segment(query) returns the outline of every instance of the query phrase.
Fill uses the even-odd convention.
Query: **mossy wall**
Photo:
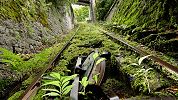
[[[141,27],[156,27],[167,26],[173,25],[177,27],[178,21],[178,0],[120,0],[119,5],[118,3],[118,8],[113,17],[112,20],[113,23],[129,25],[135,25]]]
[[[74,26],[73,21],[73,14],[72,10],[70,6],[71,0],[63,0],[61,1],[55,0],[9,0],[2,0],[4,1],[0,1],[1,6],[0,7],[0,47],[2,47],[17,53],[35,53],[40,51],[44,48],[53,44],[57,42],[61,36],[59,36],[59,35],[68,33]]]

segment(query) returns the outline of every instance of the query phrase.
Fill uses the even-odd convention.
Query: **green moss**
[[[20,96],[24,91],[22,90],[18,92],[17,92],[9,98],[7,99],[10,100],[18,100]]]
[[[0,48],[0,50],[2,53],[0,56],[4,62],[4,63],[9,65],[10,69],[12,69],[12,71],[18,75],[24,76],[22,75],[26,74],[31,75],[28,79],[23,82],[22,85],[21,90],[26,89],[28,85],[32,82],[33,79],[35,75],[41,71],[41,69],[42,69],[48,65],[49,61],[51,61],[62,48],[69,39],[73,34],[72,33],[67,35],[66,36],[61,43],[53,45],[52,47],[44,49],[44,50],[37,54],[34,54],[33,58],[32,58],[27,61],[23,61],[23,59],[18,54],[14,54],[10,51],[7,50],[3,48]],[[67,70],[66,66],[62,66],[64,65],[61,66],[56,68],[55,70],[61,72]],[[0,87],[1,91],[3,87],[9,85],[5,83],[9,83],[9,80],[8,82],[2,81],[4,85]],[[18,79],[13,79],[16,81],[18,81]]]
[[[118,71],[118,67],[120,67],[120,70],[124,73],[126,73],[132,76],[134,75],[136,71],[138,71],[142,69],[142,67],[131,66],[127,66],[130,64],[138,61],[137,56],[136,54],[130,51],[129,51],[124,47],[119,44],[115,43],[114,42],[110,40],[98,30],[100,27],[89,24],[81,23],[79,28],[78,30],[73,32],[73,33],[68,34],[68,35],[60,44],[56,45],[51,49],[46,49],[47,51],[44,50],[43,54],[39,54],[42,58],[36,56],[33,58],[37,59],[34,61],[35,65],[37,61],[38,62],[43,63],[41,62],[46,62],[48,57],[53,57],[62,47],[66,42],[72,36],[74,32],[76,32],[76,34],[69,47],[64,51],[62,56],[57,67],[53,70],[60,73],[68,74],[64,72],[68,70],[66,69],[72,69],[73,68],[68,68],[74,66],[76,62],[76,58],[81,55],[88,55],[90,51],[95,49],[97,48],[100,52],[107,51],[111,52],[112,55],[120,54],[124,54],[126,56],[122,59],[121,63],[122,67],[117,65],[113,55],[110,60],[112,62],[106,67],[110,70],[106,70],[112,72],[113,72],[111,76],[110,72],[107,77],[110,77],[104,82],[105,86],[104,85],[105,89],[109,89],[105,91],[110,91],[116,87],[120,88],[125,89],[126,85],[124,85],[121,81],[123,80],[118,81],[119,75],[117,71]],[[159,83],[157,80],[157,74],[155,71],[151,71],[149,76],[151,85],[156,86],[152,88],[154,90]],[[142,77],[139,81],[139,79],[133,81],[134,88],[141,87],[144,79]],[[165,82],[170,82],[161,78],[162,81],[160,83],[161,86],[168,85],[170,85]],[[33,98],[41,99],[41,95],[45,93],[39,91],[37,95]],[[24,84],[24,86],[29,83],[32,79],[28,79]],[[141,88],[140,92],[146,92],[143,90],[147,90]],[[135,83],[142,83],[140,84],[136,84],[135,86]],[[41,68],[43,67],[39,67],[37,68]],[[52,52],[54,53],[49,53]],[[128,79],[123,79],[126,80]]]
[[[31,0],[27,0],[24,2],[23,0],[19,0],[13,1],[15,0],[10,0],[8,1],[1,1],[2,6],[1,7],[0,13],[1,17],[0,18],[3,19],[12,19],[13,21],[20,22],[24,22],[24,25],[27,24],[31,25],[30,24],[31,21],[40,21],[43,25],[47,25],[48,24],[47,21],[47,11],[48,7],[45,1],[43,0],[39,0],[35,1]]]
[[[128,54],[122,61],[121,63],[122,67],[121,66],[121,71],[128,73],[131,77],[131,85],[134,90],[135,90],[136,94],[140,94],[138,93],[144,94],[148,94],[148,83],[152,94],[153,93],[154,93],[156,89],[161,88],[167,87],[171,85],[172,84],[173,84],[172,80],[170,80],[166,78],[161,74],[158,72],[154,70],[150,70],[146,73],[142,72],[141,74],[140,72],[141,70],[145,70],[151,67],[152,69],[153,65],[155,68],[155,66],[148,62],[146,61],[145,63],[149,66],[145,66],[144,64],[140,66],[130,65],[133,63],[138,62],[138,59],[134,59],[137,57],[131,56],[128,57]],[[148,79],[148,82],[146,83],[145,77],[149,78]]]
[[[113,4],[114,0],[96,0],[96,9],[97,7],[96,12],[98,13],[96,13],[98,21],[99,20],[104,20],[106,16],[105,16],[109,10],[112,5],[112,2]]]
[[[107,91],[108,93],[108,90],[112,90],[114,88],[115,89],[119,89],[124,87],[125,85],[121,82],[117,81],[119,80],[113,79],[107,79],[105,83],[104,83],[102,87],[104,89],[102,90],[106,92]]]
[[[173,1],[170,3],[166,2],[168,1],[164,1],[156,0],[157,1],[152,0],[146,1],[134,0],[129,0],[125,1],[120,1],[117,10],[114,15],[112,19],[113,24],[114,23],[130,25],[137,25],[141,27],[156,27],[154,28],[165,26],[171,23],[176,24],[178,19],[174,17],[178,15],[177,11],[176,11],[172,9],[177,9],[178,5]],[[174,2],[175,4],[172,3]]]
[[[76,30],[76,34],[73,40],[72,41],[70,46],[64,51],[60,61],[59,62],[58,66],[56,67],[55,68],[53,71],[61,73],[68,74],[65,72],[70,72],[66,69],[72,69],[76,62],[76,58],[81,55],[87,55],[93,50],[96,48],[102,53],[102,51],[108,51],[112,53],[112,54],[116,54],[118,53],[118,49],[119,45],[115,43],[110,40],[109,40],[97,29],[100,27],[86,24],[81,24],[77,32]],[[98,42],[101,42],[101,45],[96,45],[94,44],[98,44]],[[87,47],[84,45],[88,45]],[[92,46],[95,45],[95,47]]]
[[[9,64],[9,67],[10,65],[13,70],[17,70],[18,71],[22,69],[18,67],[22,65],[23,65],[24,62],[23,61],[20,56],[17,55],[12,53],[12,52],[7,50],[3,48],[0,48],[0,50],[2,53],[0,56],[2,59],[1,63],[2,62]]]

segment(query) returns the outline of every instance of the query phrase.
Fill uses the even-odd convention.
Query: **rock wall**
[[[47,21],[48,25],[42,25],[42,23],[38,22],[31,22],[27,25],[25,26],[23,22],[19,23],[14,21],[10,19],[5,19],[7,20],[0,19],[0,47],[5,48],[14,52],[19,53],[35,53],[41,51],[44,47],[49,46],[55,43],[61,38],[62,34],[65,34],[69,32],[74,26],[73,19],[73,15],[72,8],[67,6],[55,6],[51,5],[49,9],[47,14],[48,18]]]

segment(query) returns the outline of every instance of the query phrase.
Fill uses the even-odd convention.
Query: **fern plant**
[[[139,88],[139,90],[143,90],[143,92],[147,91],[147,89],[149,94],[151,92],[150,85],[148,77],[149,71],[153,69],[151,68],[146,69],[142,64],[143,60],[149,57],[150,56],[152,55],[146,55],[148,56],[141,57],[138,62],[138,64],[136,63],[134,63],[131,65],[140,66],[142,67],[142,69],[137,71],[135,75],[134,73],[134,77],[136,77],[135,82],[134,80],[134,85],[132,86],[143,86]]]
[[[75,74],[71,76],[64,76],[58,73],[54,72],[50,73],[49,76],[43,78],[45,78],[44,83],[42,86],[42,87],[49,86],[56,87],[54,88],[46,88],[41,90],[47,91],[46,94],[43,95],[43,97],[50,96],[54,97],[58,97],[60,99],[64,99],[66,96],[71,90],[73,86],[74,85],[69,85],[70,81],[70,80],[74,79],[77,75],[78,74]]]

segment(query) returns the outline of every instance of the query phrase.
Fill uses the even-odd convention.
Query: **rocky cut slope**
[[[9,96],[11,91],[17,83],[21,83],[23,81],[31,75],[38,72],[37,68],[38,69],[42,69],[48,61],[50,56],[55,51],[51,49],[43,49],[52,45],[57,42],[61,41],[65,34],[69,32],[74,26],[73,19],[73,11],[70,5],[67,0],[59,0],[61,1],[55,0],[1,0],[0,3],[0,99],[3,100]],[[39,52],[43,50],[42,52],[37,54],[32,57],[25,59],[21,56],[19,56],[19,53],[23,54],[35,53]]]
[[[74,27],[73,22],[73,12],[70,6],[69,5],[65,6],[64,5],[66,1],[67,0],[63,0],[59,2],[57,2],[58,0],[28,0],[15,0],[17,1],[11,0],[4,0],[0,1],[1,6],[0,7],[0,47],[2,47],[10,50],[17,53],[34,53],[39,51],[45,47],[56,42],[57,38],[60,37],[59,34],[63,34],[68,32]]]

